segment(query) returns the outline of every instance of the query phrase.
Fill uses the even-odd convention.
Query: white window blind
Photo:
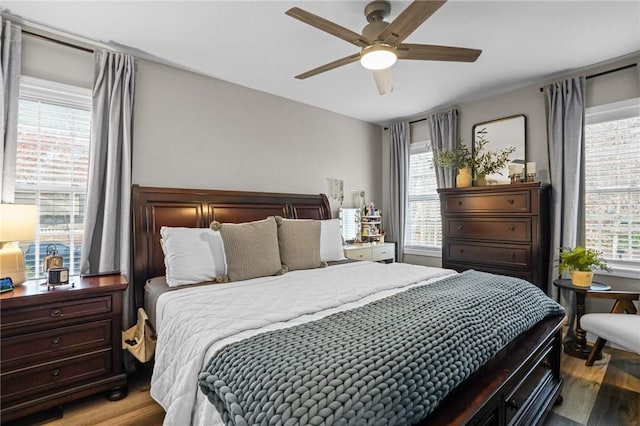
[[[640,269],[640,172],[640,99],[633,100],[589,108],[586,115],[587,121],[585,133],[585,212],[586,242],[587,246],[602,251],[605,258],[614,268]]]
[[[432,151],[426,149],[427,143],[422,142],[412,144],[410,159],[409,174],[408,203],[405,242],[406,247],[434,249],[440,249],[442,242],[442,235],[439,197],[437,193],[437,184]]]
[[[39,223],[35,241],[22,243],[29,279],[42,276],[42,259],[53,245],[72,275],[79,273],[79,265],[82,242],[89,157],[91,90],[23,76],[21,80],[19,101],[16,191],[15,202],[37,205]]]

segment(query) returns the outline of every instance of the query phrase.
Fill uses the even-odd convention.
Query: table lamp
[[[24,283],[26,279],[24,256],[22,251],[16,243],[18,241],[30,241],[35,239],[36,227],[37,222],[36,217],[36,205],[12,204],[1,203],[0,206],[0,278],[6,277],[10,277],[15,285]]]

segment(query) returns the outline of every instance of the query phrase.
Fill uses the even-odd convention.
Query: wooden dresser
[[[1,421],[5,422],[31,413],[56,406],[95,393],[106,391],[109,399],[116,400],[126,396],[126,375],[123,370],[121,342],[123,293],[128,284],[120,274],[95,277],[72,277],[75,287],[68,285],[49,290],[40,282],[30,281],[12,291],[0,295],[0,371],[1,381],[0,395]]]
[[[522,278],[535,284],[546,293],[548,277],[550,229],[550,186],[538,182],[530,183],[461,188],[440,189],[443,236],[442,255],[442,267],[460,271],[472,269]]]

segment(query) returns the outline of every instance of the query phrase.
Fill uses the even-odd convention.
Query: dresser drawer
[[[553,372],[551,366],[551,352],[552,348],[548,347],[542,355],[535,361],[535,365],[524,374],[519,380],[506,394],[504,398],[506,424],[534,424],[534,419],[540,414],[538,408],[534,403],[539,393],[547,386],[553,386]]]
[[[15,328],[23,329],[25,327],[42,324],[55,324],[66,320],[100,314],[112,313],[112,300],[111,296],[102,296],[93,298],[64,302],[47,304],[19,309],[14,309],[2,310],[1,314],[2,326],[3,331]]]
[[[375,261],[394,260],[395,258],[395,246],[392,244],[383,244],[385,245],[373,246],[371,249],[371,260]]]
[[[523,268],[527,268],[531,267],[531,249],[530,245],[517,245],[479,244],[467,242],[456,242],[448,242],[444,248],[448,260],[455,262],[461,262],[478,263],[487,266],[502,266]]]
[[[35,360],[42,356],[58,357],[73,353],[111,346],[112,320],[97,321],[70,326],[8,338],[2,339],[0,350],[1,355],[0,360],[4,369],[9,368],[9,365],[18,365],[23,368],[30,360]]]
[[[41,396],[57,388],[64,387],[75,382],[85,382],[93,378],[111,373],[111,365],[112,349],[104,349],[99,351],[73,357],[68,357],[60,360],[38,365],[30,368],[26,368],[7,372],[3,371],[1,381],[3,405],[7,401],[32,396]]]
[[[448,237],[455,238],[465,238],[499,241],[531,242],[532,235],[531,218],[451,218],[446,220],[445,231]]]
[[[350,248],[345,251],[345,257],[356,260],[371,260],[371,248],[367,247],[361,248]]]
[[[446,196],[444,202],[444,207],[447,213],[464,213],[468,212],[481,213],[530,213],[532,208],[531,205],[530,192],[525,192],[502,193],[482,194],[459,194]]]

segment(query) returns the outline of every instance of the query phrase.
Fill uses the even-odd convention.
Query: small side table
[[[581,358],[587,359],[591,350],[591,346],[587,345],[585,331],[581,329],[580,320],[585,311],[585,297],[604,299],[611,299],[616,300],[610,313],[621,313],[636,314],[637,310],[632,301],[640,299],[640,292],[632,291],[619,291],[615,290],[611,291],[609,286],[599,283],[593,282],[591,288],[586,288],[573,286],[570,279],[557,279],[552,282],[557,287],[568,289],[576,292],[576,319],[575,338],[574,342],[567,342],[564,350],[567,354]],[[601,354],[599,353],[596,359],[601,359]]]
[[[557,287],[571,290],[575,292],[576,296],[576,303],[575,307],[576,311],[575,336],[575,340],[564,343],[564,352],[572,356],[584,359],[587,359],[593,346],[587,344],[586,337],[586,332],[580,327],[580,320],[585,312],[585,299],[588,292],[605,292],[610,291],[611,287],[602,283],[592,282],[591,288],[574,286],[570,279],[557,279],[553,281],[553,285]],[[602,355],[600,353],[597,359],[601,359]]]

